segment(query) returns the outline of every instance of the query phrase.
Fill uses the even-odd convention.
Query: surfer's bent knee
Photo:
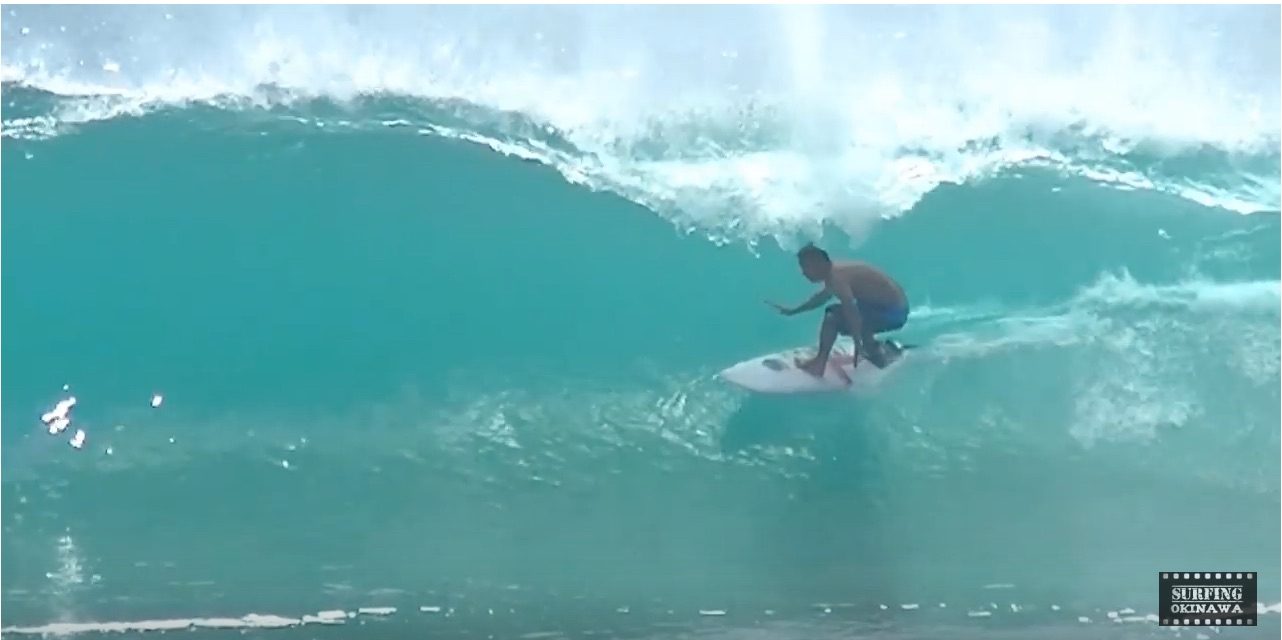
[[[835,326],[840,334],[854,337],[847,323],[845,313],[840,304],[834,304],[825,308],[824,319],[824,324],[831,324]],[[856,305],[856,313],[859,313],[858,307]]]

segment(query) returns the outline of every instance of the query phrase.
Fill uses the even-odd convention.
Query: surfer
[[[865,263],[854,261],[833,261],[827,252],[810,243],[796,253],[802,274],[813,283],[823,283],[823,288],[802,304],[791,308],[766,301],[785,317],[816,309],[835,296],[838,302],[826,308],[820,332],[818,352],[809,360],[798,359],[796,363],[799,368],[817,377],[822,377],[828,364],[830,353],[839,334],[853,337],[855,348],[852,366],[856,366],[862,349],[866,358],[878,368],[884,368],[890,360],[875,335],[903,327],[909,316],[909,305],[903,288],[882,271]]]

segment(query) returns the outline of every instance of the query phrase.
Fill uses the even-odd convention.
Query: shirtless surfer
[[[839,302],[826,308],[821,329],[817,355],[808,360],[797,359],[796,365],[813,376],[822,377],[828,364],[830,353],[839,334],[854,338],[855,351],[853,365],[857,365],[861,347],[869,361],[881,369],[888,364],[888,357],[875,335],[903,327],[909,316],[909,305],[903,289],[884,272],[866,263],[850,261],[833,261],[825,251],[809,243],[796,253],[802,274],[811,282],[823,284],[823,288],[802,304],[791,308],[766,301],[785,317],[816,309],[835,295]]]

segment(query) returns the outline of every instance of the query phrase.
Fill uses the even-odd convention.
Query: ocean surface
[[[1223,631],[1223,638],[1277,638],[1281,555],[1279,7],[827,7],[5,7],[2,17],[3,406],[0,634],[185,632],[189,638],[877,638],[882,639],[1215,638],[1218,630],[1157,627],[1158,571],[1259,571],[1260,627]],[[922,346],[874,390],[805,397],[754,396],[716,379],[719,369],[761,354],[813,344],[820,315],[780,318],[762,300],[798,303],[812,292],[790,254],[807,241],[883,267],[906,287],[914,312],[899,338]]]

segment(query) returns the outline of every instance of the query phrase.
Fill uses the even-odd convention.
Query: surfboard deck
[[[887,373],[904,361],[906,352],[912,347],[892,340],[882,342],[884,348],[890,350],[891,360],[884,369],[877,367],[861,356],[859,366],[855,367],[850,353],[834,350],[823,378],[818,378],[796,367],[797,359],[807,359],[813,356],[814,348],[800,348],[768,354],[740,362],[721,371],[719,377],[732,384],[757,393],[774,394],[826,393],[866,389],[872,387]],[[849,384],[838,372],[838,368],[850,379]]]

